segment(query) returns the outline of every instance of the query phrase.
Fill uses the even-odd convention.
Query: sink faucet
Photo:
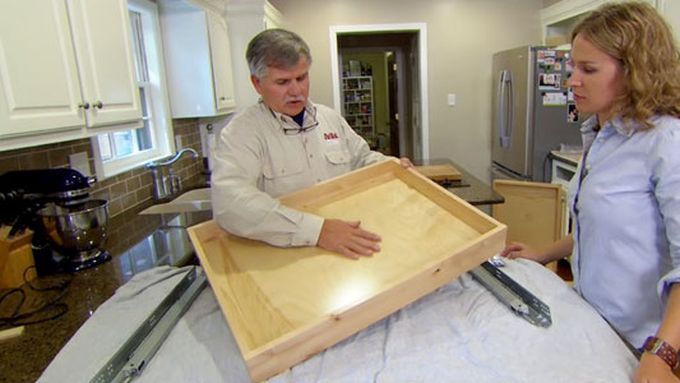
[[[153,161],[146,164],[146,168],[151,171],[153,179],[153,197],[155,201],[158,201],[173,196],[181,191],[181,178],[177,175],[175,175],[171,166],[180,159],[183,154],[188,152],[192,153],[194,159],[199,157],[199,153],[192,148],[184,148],[179,151],[170,159],[161,162]],[[163,168],[168,167],[167,175],[163,175]]]

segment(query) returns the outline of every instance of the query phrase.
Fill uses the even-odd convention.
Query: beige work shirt
[[[365,140],[353,131],[339,113],[325,106],[308,103],[302,127],[308,129],[299,133],[300,127],[291,117],[274,112],[261,102],[238,113],[221,133],[215,149],[212,173],[212,200],[214,217],[221,227],[235,235],[263,241],[278,247],[316,246],[323,222],[323,218],[313,214],[305,213],[283,206],[276,198],[369,164],[385,160],[387,156],[370,150]]]

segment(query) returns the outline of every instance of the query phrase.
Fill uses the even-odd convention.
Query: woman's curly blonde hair
[[[622,94],[615,102],[614,112],[624,119],[630,119],[638,122],[646,128],[652,128],[649,118],[655,114],[663,114],[680,117],[680,54],[677,49],[671,29],[653,7],[645,3],[635,2],[605,4],[592,12],[576,25],[572,33],[572,42],[578,34],[623,64],[625,82]]]

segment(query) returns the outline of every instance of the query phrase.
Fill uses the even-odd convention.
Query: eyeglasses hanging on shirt
[[[312,130],[320,124],[316,118],[316,112],[313,108],[311,109],[305,109],[305,111],[309,110],[311,111],[309,114],[311,118],[312,122],[307,125],[303,125],[293,128],[284,126],[283,122],[281,120],[273,110],[269,108],[270,111],[275,120],[277,120],[283,131],[285,135],[297,135]]]
[[[295,128],[288,128],[284,126],[282,126],[285,135],[295,135],[306,132],[313,129],[319,125],[319,121],[314,121],[313,123],[307,126],[303,126]]]

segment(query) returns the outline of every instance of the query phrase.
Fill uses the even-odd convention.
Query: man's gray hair
[[[269,66],[280,69],[287,69],[291,68],[297,64],[303,55],[311,65],[312,59],[309,48],[305,41],[298,35],[290,31],[282,29],[268,29],[261,32],[252,39],[248,45],[246,53],[246,57],[251,75],[260,79],[267,75],[267,68]]]

